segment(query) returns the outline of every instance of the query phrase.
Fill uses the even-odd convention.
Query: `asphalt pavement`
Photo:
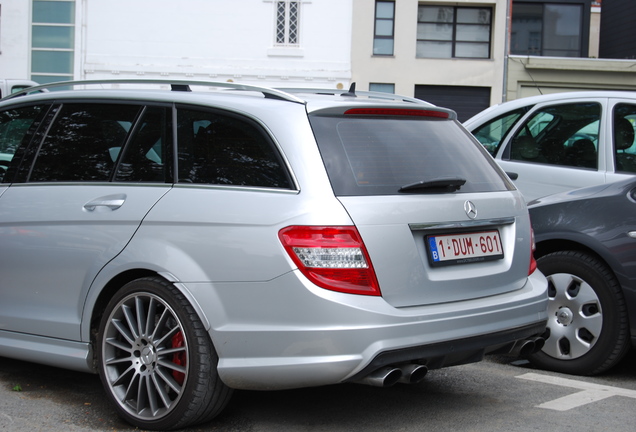
[[[494,357],[479,363],[430,371],[424,381],[416,385],[398,384],[389,388],[378,388],[355,384],[272,392],[236,391],[227,409],[213,422],[184,431],[289,432],[294,431],[504,431],[508,432],[521,431],[635,431],[636,423],[636,355],[633,351],[620,365],[609,373],[596,377],[578,377],[536,370],[524,361],[507,357]],[[107,399],[97,376],[17,361],[0,357],[0,432],[67,431],[139,431],[121,421]]]

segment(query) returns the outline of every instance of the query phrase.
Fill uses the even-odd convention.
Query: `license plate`
[[[431,265],[435,266],[453,264],[461,264],[500,259],[504,256],[500,235],[498,230],[459,234],[431,235],[426,237],[427,248]]]

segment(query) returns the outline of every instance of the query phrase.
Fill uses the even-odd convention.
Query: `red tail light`
[[[331,227],[309,226],[292,226],[282,229],[279,233],[279,237],[287,252],[302,273],[313,283],[325,289],[346,293],[377,296],[381,295],[376,276],[366,249],[356,228],[352,226]]]

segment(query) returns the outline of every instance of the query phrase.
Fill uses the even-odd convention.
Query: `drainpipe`
[[[503,76],[503,86],[502,102],[507,102],[507,89],[508,85],[507,81],[508,73],[508,69],[510,50],[511,28],[512,0],[508,0],[506,12],[506,26],[505,49],[504,67]]]

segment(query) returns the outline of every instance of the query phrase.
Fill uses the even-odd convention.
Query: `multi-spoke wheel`
[[[593,256],[584,253],[572,251],[560,251],[541,257],[538,261],[538,267],[548,279],[548,294],[549,298],[547,335],[545,345],[541,351],[530,356],[530,360],[539,367],[566,373],[585,375],[601,373],[617,363],[628,350],[628,327],[624,300],[616,278],[606,265]]]
[[[100,376],[108,394],[115,403],[120,414],[130,423],[143,429],[173,429],[208,421],[220,412],[227,403],[231,392],[219,379],[216,370],[218,359],[208,335],[195,312],[181,293],[171,284],[161,278],[144,278],[129,283],[115,295],[106,308],[100,327],[98,343],[98,353],[100,364]]]

